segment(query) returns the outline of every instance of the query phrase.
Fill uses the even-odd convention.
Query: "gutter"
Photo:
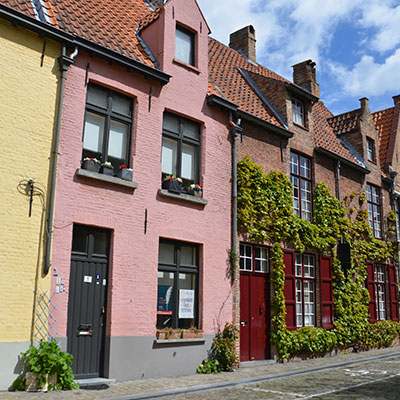
[[[292,138],[294,134],[288,130],[266,121],[265,120],[255,116],[254,115],[242,110],[238,109],[237,111],[237,115],[243,119],[244,119],[257,125],[270,130],[277,134],[286,138]]]
[[[338,160],[342,163],[351,167],[365,174],[369,174],[371,171],[367,168],[350,161],[343,157],[333,152],[322,147],[315,147],[315,151],[319,152],[328,156],[336,160]]]
[[[236,104],[214,94],[210,95],[207,95],[206,99],[208,105],[212,106],[214,105],[219,106],[223,108],[228,111],[235,113],[237,111],[238,107]]]
[[[140,73],[159,82],[162,86],[170,81],[171,76],[161,71],[117,52],[78,36],[67,33],[46,23],[37,20],[29,16],[19,12],[0,3],[0,17],[10,22],[14,25],[18,25],[46,37],[61,43],[66,46],[74,48],[78,46],[83,50],[87,51],[89,54],[98,56],[119,64],[124,67],[129,71]]]
[[[44,275],[48,274],[51,264],[50,260],[51,256],[53,225],[55,198],[55,194],[57,175],[58,158],[61,127],[62,113],[66,74],[66,73],[70,66],[73,62],[78,53],[78,48],[76,47],[73,53],[68,57],[66,54],[66,46],[63,45],[62,50],[62,54],[58,59],[61,75],[60,79],[58,108],[57,111],[57,122],[54,142],[51,175],[50,184],[49,205],[47,217],[47,227],[46,231],[47,235],[45,256]]]
[[[319,102],[319,98],[301,87],[292,83],[285,83],[286,88],[291,92],[301,97],[311,101],[313,103]]]

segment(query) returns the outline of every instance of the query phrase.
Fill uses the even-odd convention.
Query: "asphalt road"
[[[164,399],[191,400],[232,400],[247,399],[251,400],[268,399],[280,400],[305,399],[338,400],[369,400],[373,399],[382,400],[400,400],[400,356],[391,358],[381,359],[339,368],[326,369],[321,371],[286,377],[255,384],[247,384],[226,389],[207,391],[177,396],[162,397]]]

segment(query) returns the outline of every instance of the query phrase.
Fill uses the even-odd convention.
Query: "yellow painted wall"
[[[45,245],[44,239],[45,219],[45,209],[48,191],[49,171],[52,142],[55,128],[57,93],[59,71],[57,57],[61,54],[60,45],[47,39],[43,66],[40,65],[44,39],[34,33],[19,27],[14,27],[6,21],[0,19],[0,218],[0,342],[29,342],[31,334],[35,282],[37,278],[39,291],[46,290],[50,293],[50,274],[46,277],[42,276]],[[43,196],[34,196],[31,219],[28,217],[29,197],[24,191],[24,183],[30,179],[34,179],[38,188],[43,192]]]

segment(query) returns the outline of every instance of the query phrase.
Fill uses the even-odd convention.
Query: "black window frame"
[[[96,153],[84,149],[83,145],[84,141],[86,120],[88,112],[101,116],[105,118],[102,149],[99,161],[103,163],[109,161],[108,150],[110,130],[111,120],[113,120],[128,125],[128,136],[125,150],[126,156],[123,165],[130,166],[130,153],[132,136],[133,114],[133,98],[127,96],[105,87],[94,84],[89,84],[86,97],[85,110],[85,115],[83,127],[82,142],[82,160],[86,157],[93,158],[97,158]],[[129,101],[130,116],[129,117],[112,110],[113,104],[113,96],[116,95]],[[92,87],[105,93],[107,107],[106,109],[97,105],[92,104],[88,102],[89,96],[89,92]],[[120,165],[113,165],[113,166],[116,171]]]
[[[187,242],[183,242],[166,239],[160,239],[159,246],[163,243],[173,245],[174,247],[174,263],[165,263],[158,260],[158,272],[174,273],[174,282],[173,301],[171,319],[171,325],[161,325],[162,317],[160,323],[159,322],[158,316],[163,314],[159,313],[158,309],[157,310],[157,329],[161,329],[165,327],[169,327],[173,329],[185,329],[189,328],[193,325],[194,327],[199,328],[199,275],[200,271],[199,264],[199,253],[200,247],[199,245]],[[190,274],[195,275],[195,289],[194,314],[193,323],[185,324],[179,324],[179,274],[181,273]],[[196,266],[181,265],[181,246],[191,247],[196,249]],[[157,302],[157,308],[158,308],[158,300]]]
[[[316,258],[314,254],[310,254],[306,253],[302,254],[296,252],[294,260],[295,264],[294,268],[295,276],[295,291],[296,313],[296,328],[315,326],[317,322],[316,307],[316,301],[317,285],[316,272],[317,268],[316,263]],[[304,289],[304,281],[313,282],[313,311],[312,315],[314,320],[312,325],[306,325],[305,322],[306,312],[305,312]],[[298,323],[297,318],[298,317],[297,306],[298,302],[297,297],[297,281],[301,282],[301,298],[302,311],[301,313],[302,323],[301,327]],[[304,267],[304,256],[313,258],[313,270],[314,274],[312,277],[308,276],[305,276]],[[297,275],[297,265],[300,265],[297,262],[297,257],[301,257],[301,275]]]
[[[369,161],[376,163],[376,157],[375,142],[372,138],[368,137],[366,139],[367,155],[368,162]]]
[[[165,115],[167,115],[178,120],[179,132],[174,132],[166,128],[163,121],[163,125],[162,137],[177,141],[176,176],[177,178],[182,178],[184,190],[186,190],[192,184],[200,184],[200,160],[201,138],[201,127],[200,123],[167,111],[165,111],[163,119],[165,122]],[[187,179],[182,177],[182,147],[185,144],[195,147],[195,180]],[[184,121],[188,121],[191,123],[197,124],[198,128],[198,140],[184,134]],[[162,171],[162,182],[169,174]]]
[[[312,158],[303,155],[294,151],[290,151],[290,180],[293,185],[293,190],[292,194],[293,202],[293,209],[294,213],[300,217],[298,218],[312,222],[313,214],[313,178],[313,162]],[[310,185],[310,197],[311,195],[310,204],[311,207],[310,212],[310,219],[304,218],[302,207],[302,181],[307,181]],[[303,159],[308,160],[309,164],[310,177],[306,177],[301,174],[301,160]],[[296,213],[296,209],[294,208],[295,192],[296,188],[294,184],[294,179],[298,179],[298,199],[299,205],[298,210],[299,210],[298,214]],[[298,172],[297,174],[292,172],[292,155],[298,156],[297,166]]]
[[[367,199],[368,219],[371,230],[374,237],[378,239],[382,239],[382,209],[381,192],[381,188],[373,184],[367,183],[367,190],[366,188]],[[375,226],[375,215],[377,215],[379,215],[379,235]],[[378,202],[376,202],[372,199],[374,198],[373,193],[373,189],[377,190]],[[375,213],[376,209],[377,210],[376,214]]]
[[[177,60],[183,63],[193,66],[195,66],[195,38],[196,34],[192,31],[179,24],[176,24],[175,41],[175,51],[174,56],[175,60]],[[184,34],[188,36],[190,39],[190,53],[189,57],[190,61],[188,64],[185,60],[183,60],[177,57],[176,32],[179,31]]]

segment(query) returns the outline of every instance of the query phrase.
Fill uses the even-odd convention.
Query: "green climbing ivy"
[[[271,244],[271,261],[273,265],[271,279],[273,288],[272,311],[273,309],[271,340],[275,344],[279,358],[287,359],[296,355],[311,355],[321,354],[352,345],[362,348],[371,348],[390,344],[400,331],[400,323],[385,321],[370,325],[368,312],[369,296],[368,290],[363,287],[366,279],[366,260],[378,262],[396,262],[395,215],[391,211],[387,217],[387,234],[383,241],[375,239],[368,224],[368,213],[364,205],[366,198],[365,193],[352,193],[341,202],[332,195],[324,182],[316,185],[313,196],[314,204],[313,222],[305,221],[294,215],[292,204],[292,183],[283,173],[274,170],[265,175],[261,167],[246,157],[238,163],[238,220],[240,231],[252,241]],[[334,328],[330,330],[314,327],[306,327],[293,331],[287,331],[284,289],[285,278],[282,247],[290,247],[301,253],[306,250],[332,255],[332,261],[334,304]],[[345,276],[336,255],[336,244],[342,238],[351,245],[352,266]]]

